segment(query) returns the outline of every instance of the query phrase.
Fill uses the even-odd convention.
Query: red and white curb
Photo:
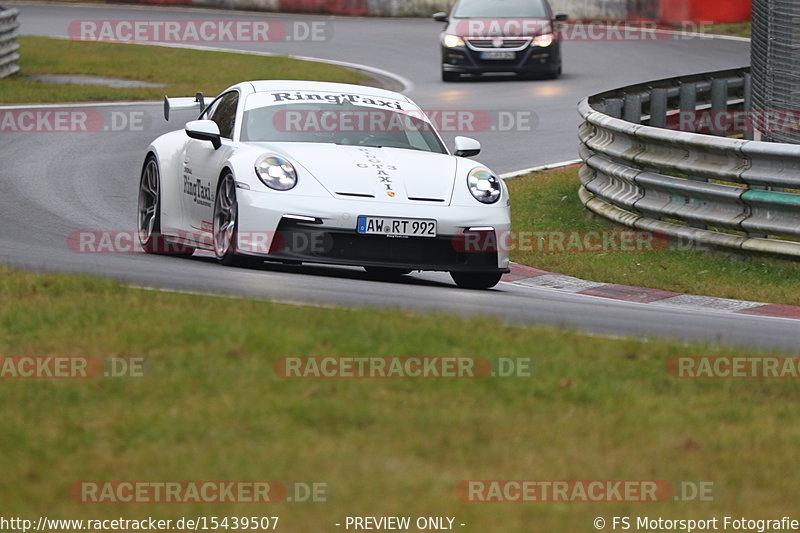
[[[564,275],[552,273],[531,267],[511,263],[511,272],[503,277],[503,281],[529,287],[550,289],[562,292],[606,298],[614,300],[672,307],[678,309],[698,310],[800,320],[800,307],[693,295],[654,289],[587,281]]]

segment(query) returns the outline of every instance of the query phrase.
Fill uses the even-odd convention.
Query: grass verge
[[[711,296],[796,305],[800,305],[800,263],[793,260],[721,251],[705,252],[691,250],[668,249],[654,252],[619,252],[609,251],[600,253],[513,251],[512,261],[551,271],[594,281],[646,287]],[[585,210],[578,197],[579,178],[575,167],[536,174],[509,181],[512,197],[512,226],[515,231],[563,231],[610,230],[623,228]]]
[[[749,22],[735,23],[729,23],[715,24],[708,26],[705,30],[707,33],[736,36],[741,37],[752,37],[752,23],[748,21]]]
[[[242,81],[262,79],[286,79],[309,80],[362,84],[370,80],[364,74],[342,67],[281,57],[268,57],[222,52],[211,52],[114,43],[83,42],[37,37],[21,37],[21,73],[0,81],[0,104],[81,102],[143,100],[161,100],[165,94],[173,96],[189,96],[201,91],[209,95],[217,95],[226,88]],[[111,88],[102,86],[58,85],[29,80],[26,75],[89,75],[156,83],[166,86],[157,88]]]
[[[785,474],[800,444],[800,416],[793,403],[798,388],[793,380],[679,380],[668,376],[664,362],[673,355],[736,355],[722,347],[594,338],[542,328],[511,328],[493,320],[409,315],[389,310],[333,310],[138,290],[91,278],[33,274],[0,268],[0,356],[57,355],[146,358],[144,377],[85,380],[0,379],[3,430],[0,434],[0,495],[6,516],[65,518],[117,518],[279,515],[283,532],[333,530],[347,515],[448,515],[476,530],[516,532],[589,530],[594,516],[657,515],[674,518],[721,516],[727,514],[779,517],[794,510],[795,479]],[[316,504],[281,503],[270,506],[175,504],[169,505],[79,504],[68,497],[69,485],[81,480],[286,480],[328,482],[329,502]],[[715,482],[715,500],[701,503],[496,504],[460,502],[455,493],[458,483],[470,479],[620,479],[707,480]],[[424,355],[532,357],[533,377],[435,380],[289,380],[276,378],[272,363],[285,355]]]

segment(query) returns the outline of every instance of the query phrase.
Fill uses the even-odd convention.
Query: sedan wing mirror
[[[211,142],[215,150],[219,149],[222,144],[220,131],[218,126],[214,121],[208,120],[198,120],[187,123],[185,129],[186,134],[193,139]]]
[[[479,141],[471,138],[459,136],[455,138],[455,155],[459,157],[473,157],[478,155],[481,151],[481,145]]]
[[[445,23],[449,21],[448,16],[446,12],[438,12],[433,15],[433,19],[438,22],[443,22]]]

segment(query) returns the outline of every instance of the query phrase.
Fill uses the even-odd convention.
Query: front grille
[[[483,38],[481,39],[469,39],[468,42],[471,47],[475,49],[485,50],[514,49],[521,49],[526,47],[531,42],[531,38],[523,39],[517,39],[501,38],[502,42],[501,46],[495,46],[495,40],[491,38]]]
[[[359,265],[375,264],[413,266],[428,269],[440,267],[444,270],[457,269],[472,269],[485,271],[497,269],[497,252],[479,253],[461,251],[453,236],[440,236],[436,238],[394,238],[377,235],[362,235],[352,231],[336,230],[325,230],[284,220],[279,226],[276,237],[269,254],[277,259],[312,262]]]

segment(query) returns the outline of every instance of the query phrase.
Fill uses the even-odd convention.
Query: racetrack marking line
[[[558,169],[578,165],[584,162],[580,159],[577,159],[544,165],[521,170],[510,172],[497,176],[502,179],[507,180],[526,175],[532,173]]]

